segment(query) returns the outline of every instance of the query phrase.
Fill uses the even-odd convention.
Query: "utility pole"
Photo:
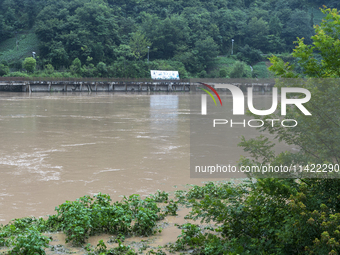
[[[148,50],[148,64],[149,62],[149,48],[151,47],[147,46]]]
[[[15,33],[16,41],[16,46],[18,52],[18,45],[17,34],[17,30]]]
[[[233,49],[234,39],[232,39],[232,46],[231,55],[233,55]]]

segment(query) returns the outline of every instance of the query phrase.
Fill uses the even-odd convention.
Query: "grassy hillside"
[[[322,20],[325,16],[325,14],[324,14],[319,10],[321,9],[315,8],[311,8],[309,11],[309,13],[313,13],[313,24],[316,25],[320,25],[320,24]]]
[[[33,51],[37,52],[38,48],[39,41],[35,34],[36,33],[29,33],[27,34],[18,34],[17,37],[19,42],[18,45],[18,50],[16,47],[16,39],[15,37],[8,39],[0,44],[0,62],[2,61],[6,61],[10,63],[14,61],[22,60],[26,57],[32,56]]]

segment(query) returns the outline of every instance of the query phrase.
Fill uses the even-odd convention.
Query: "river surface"
[[[171,191],[184,188],[186,184],[200,184],[207,180],[190,178],[189,159],[190,149],[189,132],[190,98],[196,95],[182,93],[160,94],[115,93],[107,94],[67,93],[69,94],[53,93],[26,94],[16,93],[0,93],[0,224],[5,224],[14,218],[29,216],[37,217],[55,213],[54,208],[67,200],[73,200],[86,194],[93,195],[99,192],[110,194],[113,200],[119,200],[123,196],[138,193],[145,196],[159,190]],[[236,163],[242,153],[242,149],[235,146],[239,141],[239,134],[233,134],[231,129],[230,136],[235,138],[228,157]],[[256,136],[255,130],[250,136]]]

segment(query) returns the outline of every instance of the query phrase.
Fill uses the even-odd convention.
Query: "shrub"
[[[10,255],[18,254],[33,255],[39,254],[40,255],[45,255],[45,250],[43,249],[48,247],[49,239],[41,234],[36,228],[30,228],[25,230],[25,232],[22,232],[12,241],[11,246],[14,246],[13,247],[9,252]]]
[[[247,78],[251,77],[251,72],[250,67],[245,64],[244,62],[236,61],[232,67],[229,75],[231,79],[232,78]]]
[[[10,66],[9,64],[10,68],[14,68],[16,70],[21,70],[22,68],[22,62],[21,60],[17,60],[15,61],[11,63],[10,62]]]
[[[9,72],[9,67],[4,65],[5,64],[0,64],[0,76],[3,76],[8,74]]]
[[[45,73],[50,75],[54,73],[54,67],[50,64],[46,64],[44,69]]]
[[[206,78],[207,76],[207,72],[204,70],[203,70],[197,74],[199,78]]]
[[[251,47],[247,44],[244,47],[240,48],[239,47],[239,52],[237,54],[237,59],[238,59],[249,64],[260,61],[263,59],[262,56],[262,51]]]
[[[84,65],[81,69],[81,75],[84,77],[95,77],[97,72],[97,70],[95,66],[91,63],[87,65]]]
[[[57,215],[50,216],[46,223],[49,228],[55,230],[63,230],[67,237],[66,241],[79,245],[84,243],[88,237],[98,233],[123,234],[135,234],[144,236],[148,236],[155,233],[156,222],[160,219],[159,212],[161,212],[153,198],[141,199],[139,195],[133,195],[128,198],[125,197],[122,202],[115,202],[112,206],[110,196],[100,193],[93,198],[86,196],[80,198],[73,202],[67,201],[56,208]]]
[[[29,77],[31,76],[24,72],[11,72],[6,75],[3,76],[7,77]]]
[[[96,67],[98,72],[98,76],[102,77],[107,76],[108,70],[106,64],[102,62],[99,62]]]
[[[253,66],[253,77],[262,78],[267,78],[272,74],[270,74],[265,62],[261,62],[257,63],[257,64]]]
[[[220,69],[219,72],[219,77],[221,78],[225,78],[227,75],[227,70],[225,69]]]
[[[36,65],[36,60],[32,57],[28,57],[27,59],[26,57],[22,64],[22,68],[26,70],[27,72],[32,73],[35,71]]]
[[[76,58],[72,61],[72,65],[70,67],[72,75],[73,74],[80,75],[82,70],[81,69],[81,61],[77,58]]]

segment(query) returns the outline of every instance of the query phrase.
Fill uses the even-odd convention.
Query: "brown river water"
[[[0,93],[0,224],[6,224],[13,218],[32,216],[37,217],[55,213],[54,208],[67,200],[73,200],[86,194],[93,195],[99,192],[109,194],[113,200],[120,200],[123,195],[139,194],[146,196],[159,190],[172,191],[185,188],[185,184],[199,184],[210,179],[198,179],[190,178],[189,163],[190,146],[189,131],[190,97],[196,96],[188,93],[151,94],[125,93],[81,93],[39,93],[35,94],[17,93]],[[228,157],[237,162],[243,151],[235,145],[240,141],[238,132],[229,136],[234,137]],[[258,135],[255,129],[251,136]]]

